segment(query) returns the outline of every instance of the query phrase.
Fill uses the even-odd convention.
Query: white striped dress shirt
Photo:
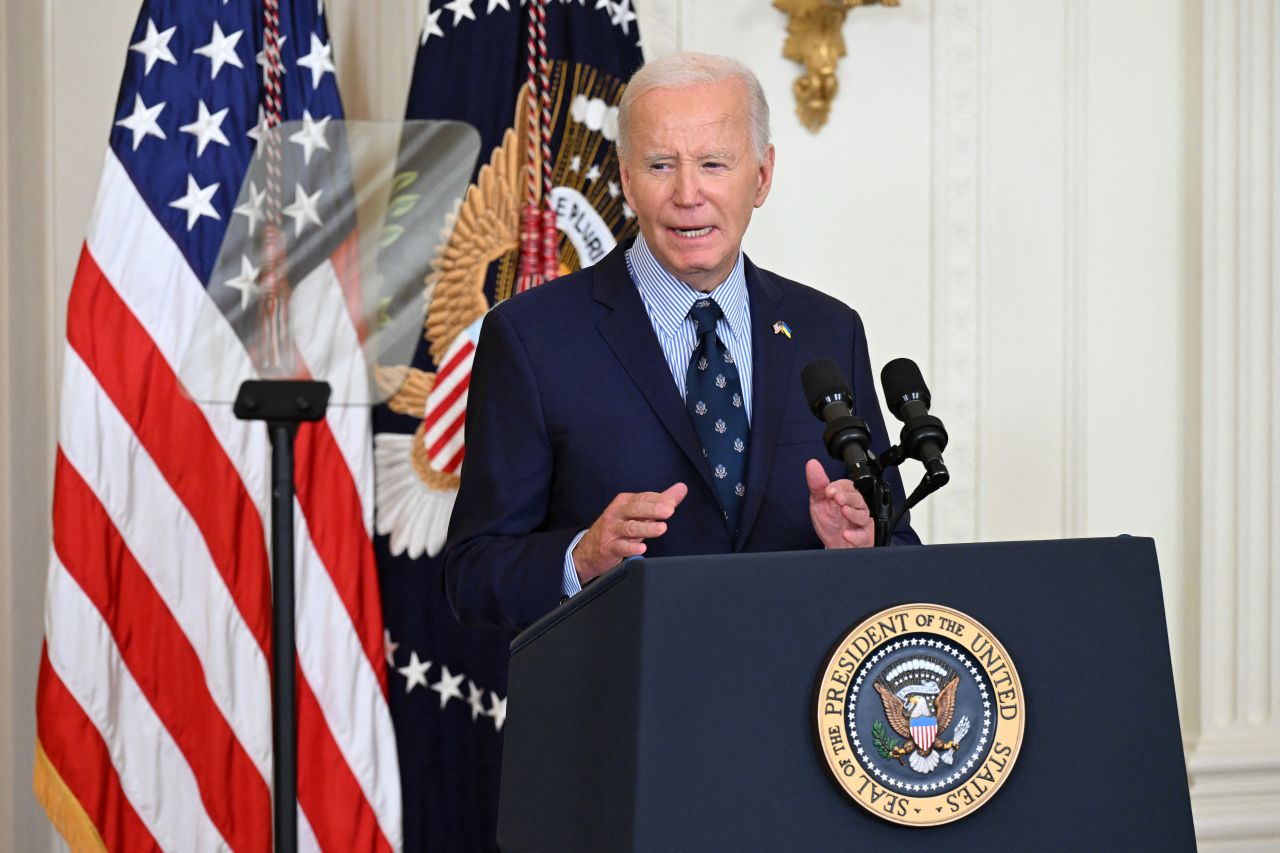
[[[742,385],[744,407],[750,423],[752,395],[751,381],[752,365],[750,310],[741,251],[727,279],[707,294],[699,292],[677,279],[663,268],[645,242],[641,234],[626,255],[627,267],[637,288],[681,398],[685,397],[688,366],[697,343],[695,322],[687,315],[695,302],[705,297],[713,298],[725,315],[717,322],[717,334],[734,358]]]

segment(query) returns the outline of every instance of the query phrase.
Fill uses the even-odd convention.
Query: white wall
[[[905,354],[920,362],[953,437],[947,456],[955,480],[918,514],[930,541],[1139,534],[1157,539],[1198,829],[1205,848],[1280,843],[1280,426],[1279,226],[1280,22],[1272,0],[907,0],[897,9],[855,9],[846,23],[839,95],[826,128],[812,135],[794,119],[790,87],[799,67],[781,57],[786,19],[764,0],[639,0],[646,50],[700,49],[739,55],[760,73],[771,102],[778,166],[773,194],[752,225],[746,247],[756,261],[840,296],[862,311],[877,363]],[[48,849],[48,833],[29,792],[34,672],[38,652],[63,307],[93,196],[136,0],[70,3],[34,0],[0,7],[0,163],[0,626],[0,849]],[[402,108],[424,1],[375,4],[328,0],[341,81],[350,116],[395,118]]]

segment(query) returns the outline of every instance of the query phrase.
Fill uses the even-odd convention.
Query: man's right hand
[[[620,493],[615,498],[579,541],[572,554],[575,569],[582,585],[629,557],[642,555],[646,550],[645,540],[662,536],[667,530],[666,520],[674,514],[676,508],[688,493],[688,486],[678,482],[662,492]]]

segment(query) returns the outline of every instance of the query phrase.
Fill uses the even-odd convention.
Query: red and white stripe
[[[465,451],[465,417],[475,346],[467,332],[459,334],[447,351],[437,371],[435,382],[427,398],[424,419],[424,444],[431,467],[445,473],[455,473],[461,466]]]
[[[54,538],[46,601],[46,640],[37,705],[39,742],[58,778],[110,849],[268,850],[271,842],[271,771],[269,521],[270,458],[264,425],[235,420],[228,405],[195,403],[184,392],[180,372],[194,340],[202,353],[247,368],[249,358],[228,324],[208,326],[208,297],[193,271],[153,215],[115,155],[108,151],[100,191],[69,302],[54,510]],[[325,421],[301,428],[297,437],[296,559],[299,672],[299,829],[303,850],[399,850],[402,841],[398,761],[387,699],[380,604],[371,540],[372,462],[368,409],[332,407]],[[328,305],[332,347],[359,351],[357,325]],[[342,270],[326,262],[306,285],[341,284]],[[303,359],[316,374],[321,353],[304,348]],[[364,381],[354,366],[348,383]]]

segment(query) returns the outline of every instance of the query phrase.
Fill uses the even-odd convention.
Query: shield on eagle
[[[930,749],[938,731],[937,718],[931,715],[910,718],[910,734],[921,753],[927,753]]]

